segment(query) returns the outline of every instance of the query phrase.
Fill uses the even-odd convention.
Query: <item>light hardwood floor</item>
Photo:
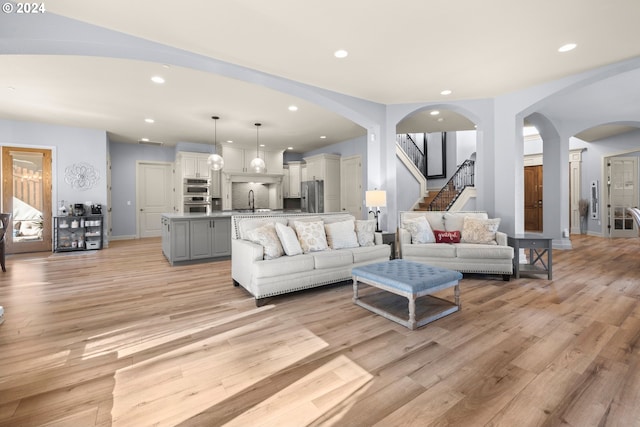
[[[232,287],[229,261],[172,267],[162,257],[159,239],[113,242],[107,250],[83,253],[14,255],[7,258],[8,271],[0,276],[0,303],[6,310],[6,322],[0,326],[0,426],[407,426],[640,426],[640,238],[612,240],[573,235],[574,250],[554,252],[554,281],[543,276],[503,282],[499,277],[465,277],[461,283],[462,310],[413,332],[351,303],[351,286],[336,286],[275,298],[259,309],[243,289]]]

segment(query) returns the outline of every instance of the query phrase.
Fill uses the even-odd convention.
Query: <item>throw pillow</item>
[[[376,220],[355,220],[355,228],[359,246],[374,246],[374,234],[376,226]]]
[[[411,235],[411,244],[431,243],[436,242],[436,239],[429,223],[425,217],[420,217],[410,220],[405,220],[405,226]]]
[[[294,227],[301,247],[304,253],[327,250],[328,248],[324,227],[324,223],[321,221],[294,221]]]
[[[444,230],[449,231],[461,231],[464,225],[464,221],[466,217],[471,217],[479,219],[487,219],[488,217],[487,212],[477,212],[455,213],[446,212],[443,217],[444,217]]]
[[[264,254],[264,259],[274,259],[280,257],[285,253],[276,232],[274,223],[268,223],[260,227],[247,231],[247,236],[249,240],[263,246]]]
[[[302,254],[303,252],[295,232],[292,228],[287,226],[280,223],[276,223],[275,227],[277,235],[287,256],[292,256]]]
[[[355,229],[355,224],[353,220],[336,222],[324,225],[328,246],[333,249],[350,248],[358,247],[359,245]]]
[[[460,243],[461,239],[461,235],[460,231],[452,231],[434,230],[435,238],[436,243]]]
[[[468,217],[465,217],[462,232],[462,241],[468,243],[481,243],[488,244],[495,243],[496,233],[499,227],[501,219],[500,218],[490,219],[480,219]]]

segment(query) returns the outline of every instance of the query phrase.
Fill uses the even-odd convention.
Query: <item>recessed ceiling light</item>
[[[449,95],[453,92],[451,90],[447,89],[448,90],[444,90],[439,93],[442,95]]]
[[[565,53],[563,52],[568,52],[576,48],[577,46],[577,44],[573,43],[569,43],[562,46],[558,49],[558,52]]]
[[[322,135],[321,137],[320,135],[320,139],[326,139],[326,136]]]
[[[144,121],[147,123],[154,123],[155,121],[154,119],[150,118],[146,118]]]
[[[437,110],[434,110],[430,112],[430,115],[435,116],[440,114],[441,113]]]
[[[265,147],[265,144],[259,144],[260,147]]]
[[[441,117],[437,119],[438,122],[442,122],[445,120]]]
[[[288,150],[293,150],[293,147],[288,147]]]
[[[233,140],[228,140],[225,142],[229,143],[233,143]]]
[[[295,105],[290,105],[288,108],[288,110],[293,112],[298,110],[298,107]]]
[[[141,138],[140,141],[147,142],[150,140],[147,138]]]
[[[159,76],[153,76],[152,78],[151,76],[151,81],[157,84],[161,84],[165,83],[165,79],[163,77]]]
[[[335,57],[340,59],[345,58],[348,56],[348,52],[347,51],[343,49],[340,49],[334,52],[334,54]]]
[[[168,68],[166,69],[170,68],[170,65],[166,64],[163,64],[163,68]]]

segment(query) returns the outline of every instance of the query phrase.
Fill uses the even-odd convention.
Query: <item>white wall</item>
[[[101,204],[106,207],[107,199],[107,139],[105,131],[68,127],[21,121],[0,120],[0,145],[48,149],[52,150],[52,212],[56,214],[59,201],[64,200],[67,206],[71,203],[83,203],[87,201]],[[65,170],[81,163],[86,164],[93,168],[99,177],[94,187],[82,189],[74,188],[72,184],[65,181]]]

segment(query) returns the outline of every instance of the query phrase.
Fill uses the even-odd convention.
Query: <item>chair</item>
[[[5,236],[6,232],[10,225],[10,221],[12,214],[10,213],[0,213],[0,227],[1,225],[0,232],[0,264],[3,272],[6,272],[5,261]]]
[[[639,232],[639,237],[640,235],[640,209],[628,207],[627,210],[632,216],[636,222]]]

